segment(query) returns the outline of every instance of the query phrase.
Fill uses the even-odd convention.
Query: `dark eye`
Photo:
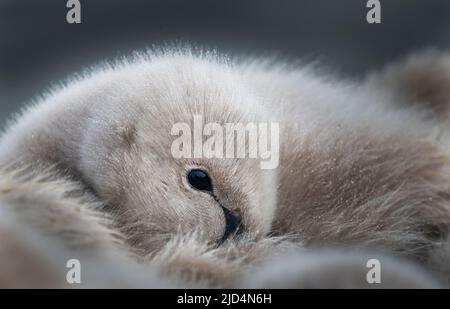
[[[201,191],[212,192],[212,184],[211,180],[209,176],[205,171],[198,169],[194,169],[188,172],[187,178],[190,185],[196,189]]]

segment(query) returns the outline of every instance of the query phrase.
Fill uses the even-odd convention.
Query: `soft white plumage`
[[[381,259],[389,272],[384,286],[433,287],[449,279],[450,268],[447,264],[449,215],[448,128],[445,104],[450,96],[447,87],[450,76],[449,56],[429,53],[372,76],[363,82],[343,81],[317,71],[310,66],[295,66],[258,60],[232,60],[209,54],[199,55],[186,50],[146,53],[113,65],[105,65],[68,82],[31,105],[4,133],[0,142],[0,164],[5,165],[0,177],[0,250],[1,260],[17,256],[18,264],[30,264],[28,271],[6,272],[6,267],[0,268],[0,286],[39,286],[32,274],[46,264],[46,286],[65,286],[63,263],[77,251],[88,269],[96,269],[85,282],[91,287],[109,285],[108,267],[115,268],[123,286],[217,286],[368,287],[365,277],[367,270],[361,263],[371,252]],[[190,121],[199,113],[210,123],[279,121],[281,128],[281,162],[277,170],[260,170],[258,162],[248,159],[197,159],[175,160],[170,152],[172,124]],[[195,166],[208,170],[214,184],[214,197],[194,190],[185,183],[186,172]],[[221,206],[240,215],[244,229],[243,236],[216,247],[227,226]],[[315,251],[318,246],[356,248],[345,253],[332,249]],[[428,82],[432,73],[438,74],[439,85]],[[390,255],[401,255],[412,261],[405,264]],[[428,278],[419,267],[427,268],[436,278]],[[44,260],[35,265],[28,259],[32,255]],[[411,69],[415,78],[412,84],[406,78]],[[111,264],[102,264],[106,255]],[[142,278],[142,269],[150,275]]]

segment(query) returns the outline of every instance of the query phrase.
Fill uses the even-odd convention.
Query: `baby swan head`
[[[254,96],[232,66],[218,60],[182,54],[147,58],[99,72],[78,82],[51,98],[69,107],[59,109],[42,134],[50,134],[49,125],[55,133],[55,145],[38,152],[39,145],[33,145],[33,154],[43,156],[53,163],[61,163],[91,189],[99,199],[105,203],[105,210],[111,214],[131,245],[147,254],[159,248],[175,235],[194,233],[209,243],[219,245],[239,235],[258,237],[269,232],[274,212],[276,195],[276,169],[262,169],[259,158],[250,158],[248,154],[258,145],[244,138],[244,155],[227,155],[225,151],[243,141],[232,125],[267,123],[272,114],[266,112],[260,98]],[[180,148],[173,143],[181,137],[181,132],[189,145],[183,145],[190,155],[180,156],[173,153]],[[222,139],[224,145],[210,147],[212,140]],[[212,124],[214,130],[207,132],[206,124]],[[198,130],[199,119],[205,126]],[[217,155],[223,150],[223,156]]]

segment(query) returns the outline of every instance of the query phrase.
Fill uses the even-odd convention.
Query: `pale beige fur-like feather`
[[[449,279],[448,255],[449,197],[448,127],[445,119],[429,116],[446,104],[447,56],[442,54],[432,64],[431,74],[428,55],[381,72],[360,83],[319,75],[310,67],[298,68],[258,61],[234,61],[209,54],[197,56],[188,50],[141,54],[132,60],[98,69],[46,96],[28,109],[6,130],[0,142],[0,164],[7,166],[0,179],[1,230],[5,239],[4,246],[28,263],[31,250],[48,263],[49,286],[61,285],[61,265],[73,251],[80,252],[92,269],[106,256],[126,285],[160,286],[223,287],[266,285],[302,287],[319,286],[301,265],[316,254],[324,257],[313,264],[326,287],[339,285],[337,278],[346,273],[358,276],[358,280],[342,280],[342,287],[366,287],[360,263],[373,250],[386,259],[391,278],[386,286],[433,287],[438,285],[431,279],[423,280],[422,265],[444,282]],[[247,159],[174,159],[170,152],[172,124],[179,122],[191,123],[195,114],[203,115],[205,122],[279,122],[281,127],[281,155],[279,168],[271,171],[260,170],[259,161]],[[244,228],[243,238],[230,240],[217,249],[217,242],[224,234],[225,220],[220,205],[241,215]],[[212,177],[216,198],[194,190],[185,181],[186,172],[193,167],[205,168]],[[267,260],[283,279],[286,271],[272,257],[294,261],[295,277],[279,284],[275,273],[268,278],[260,267]],[[104,278],[106,266],[91,275],[91,286],[109,284]],[[330,249],[337,261],[332,263],[319,248],[358,248],[346,254]],[[37,283],[18,271],[18,286]],[[131,283],[143,267],[151,276]],[[319,271],[322,262],[339,270],[328,273]],[[395,255],[399,255],[418,265],[400,265]],[[27,234],[38,233],[39,242],[28,244]],[[46,254],[47,245],[59,253]],[[431,85],[422,91],[416,85]],[[15,272],[2,281],[6,285]],[[20,242],[10,240],[20,234]],[[440,83],[429,81],[430,74]],[[255,271],[263,274],[253,277]]]

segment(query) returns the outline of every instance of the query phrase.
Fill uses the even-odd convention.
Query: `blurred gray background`
[[[82,0],[82,24],[66,24],[66,0],[0,0],[0,126],[4,125],[4,120],[35,96],[67,76],[100,61],[126,55],[132,51],[164,43],[187,42],[239,54],[277,55],[292,58],[319,59],[334,70],[356,78],[367,70],[378,67],[413,50],[428,47],[450,48],[450,0],[382,0],[382,25],[369,25],[366,21],[366,0],[306,0],[302,1],[272,0]]]

